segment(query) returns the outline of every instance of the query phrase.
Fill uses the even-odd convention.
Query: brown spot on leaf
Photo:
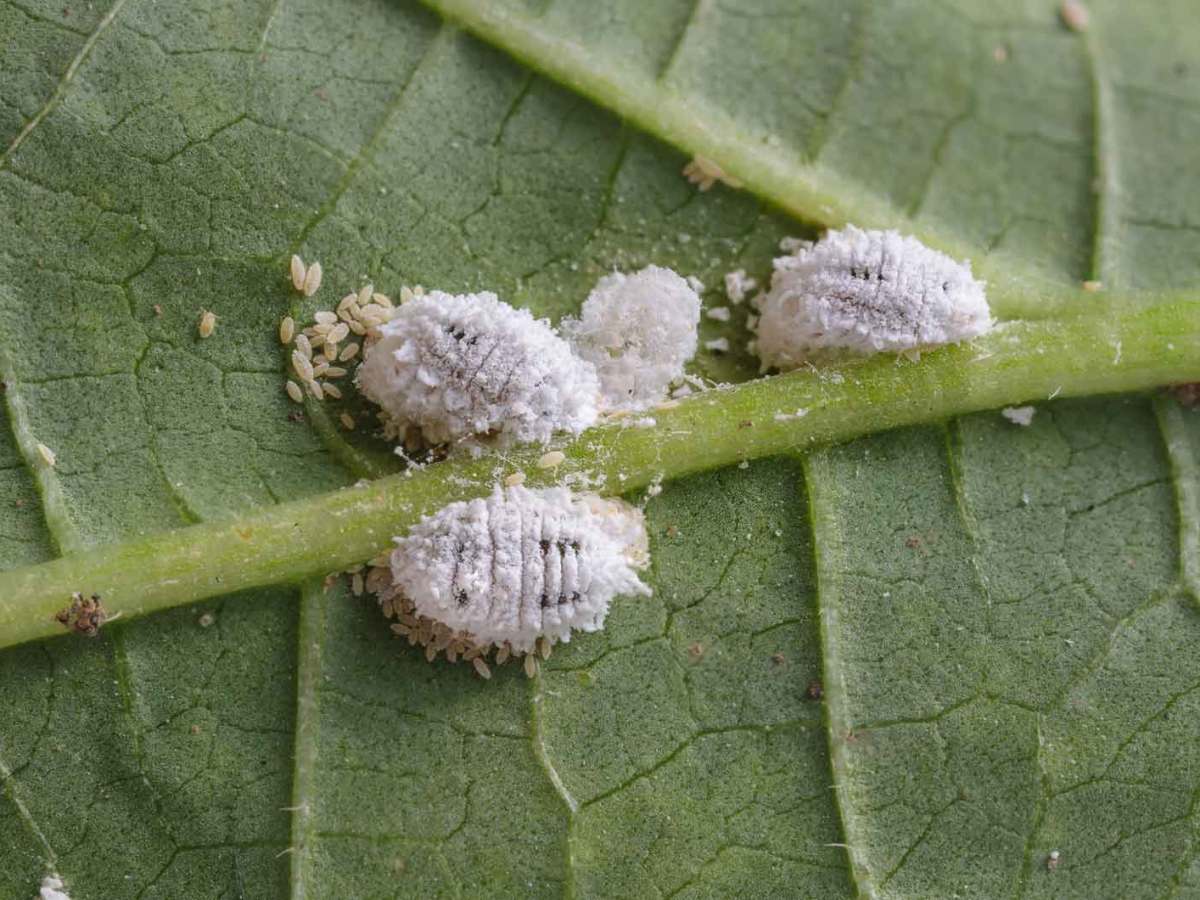
[[[54,615],[54,619],[70,631],[90,637],[95,637],[108,618],[107,612],[99,595],[93,594],[87,598],[77,591],[72,597],[71,603]]]
[[[1190,408],[1200,406],[1200,382],[1173,385],[1170,389],[1176,400],[1182,405]]]

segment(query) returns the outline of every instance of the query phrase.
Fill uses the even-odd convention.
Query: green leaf
[[[73,897],[680,896],[1187,896],[1198,891],[1196,669],[1200,419],[1169,401],[1142,397],[1042,403],[1027,430],[987,412],[794,456],[813,439],[826,441],[1050,393],[1117,390],[1196,373],[1197,206],[1194,24],[1186,4],[1095,4],[1086,36],[1063,31],[1052,3],[919,5],[523,3],[439,4],[492,42],[600,102],[582,100],[411,3],[353,0],[219,4],[119,0],[72,6],[9,0],[0,18],[0,376],[6,384],[0,450],[0,585],[54,573],[53,591],[92,591],[106,558],[123,592],[194,576],[204,603],[106,626],[96,640],[66,637],[0,651],[0,895],[32,896],[44,871],[59,871]],[[278,318],[327,306],[362,282],[491,290],[553,318],[575,308],[600,273],[658,262],[701,277],[707,305],[723,305],[720,275],[739,266],[763,280],[780,236],[814,233],[772,208],[818,223],[897,225],[976,261],[1003,316],[1039,317],[1097,301],[1074,286],[1097,276],[1113,296],[1102,314],[1006,325],[991,363],[960,347],[903,367],[877,359],[837,386],[803,374],[717,394],[660,414],[657,428],[590,436],[570,465],[605,464],[640,488],[656,474],[755,460],[672,482],[648,502],[655,597],[617,602],[605,631],[561,645],[532,682],[508,665],[486,682],[395,641],[370,601],[314,581],[308,542],[289,548],[283,518],[299,509],[360,513],[371,497],[431,504],[490,475],[453,465],[328,496],[323,494],[396,468],[354,401],[355,432],[339,429],[335,403],[289,418]],[[701,355],[695,371],[720,382],[752,378],[741,307],[731,325],[705,320],[703,337],[730,337],[735,353]],[[710,156],[758,192],[697,192],[678,174],[692,151]],[[280,526],[236,564],[180,525],[226,534],[265,520]],[[283,274],[292,251],[324,263],[326,286],[314,301],[296,301]],[[783,398],[815,401],[803,427],[763,418]],[[333,560],[344,528],[331,517],[318,561]],[[354,517],[355,541],[387,541],[374,519]],[[195,333],[202,308],[219,316],[211,339]],[[131,547],[165,551],[125,567]],[[1132,291],[1170,290],[1150,305]]]

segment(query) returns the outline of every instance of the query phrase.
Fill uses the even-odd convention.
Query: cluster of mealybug
[[[970,267],[930,248],[915,239],[890,231],[867,231],[851,226],[829,233],[815,244],[799,246],[793,254],[776,259],[770,291],[758,297],[755,347],[764,368],[792,369],[808,361],[832,358],[845,354],[870,354],[884,351],[909,352],[970,339],[987,331],[992,324],[983,284],[972,277]]]
[[[382,409],[390,430],[398,436],[414,426],[428,443],[476,442],[486,438],[495,445],[548,441],[555,432],[579,433],[596,421],[600,387],[593,364],[577,357],[545,320],[537,320],[526,310],[513,308],[490,293],[455,295],[433,292],[400,305],[393,318],[378,328],[378,339],[368,350],[355,378],[360,391]]]
[[[393,581],[418,614],[443,624],[451,634],[464,633],[479,647],[503,646],[511,653],[531,653],[542,639],[567,641],[573,630],[594,631],[601,627],[614,595],[651,593],[634,571],[647,562],[647,537],[640,512],[620,501],[575,494],[564,488],[530,489],[517,486],[496,489],[489,497],[450,504],[414,526],[407,535],[398,539],[390,560]]]
[[[697,283],[652,265],[630,276],[616,273],[602,277],[576,317],[562,324],[569,343],[546,322],[500,301],[494,294],[458,295],[402,291],[399,307],[369,286],[344,298],[336,312],[316,312],[316,324],[299,332],[291,316],[281,322],[279,332],[299,381],[285,384],[292,400],[303,400],[302,383],[317,400],[337,392],[319,378],[345,374],[332,364],[358,357],[358,344],[337,349],[347,330],[364,339],[355,382],[362,394],[380,406],[387,436],[431,444],[460,443],[471,448],[548,441],[557,432],[578,433],[596,421],[600,411],[621,412],[661,402],[696,351],[700,303]],[[650,593],[634,571],[646,563],[647,541],[640,513],[623,503],[561,489],[522,489],[523,473],[514,473],[489,498],[447,506],[399,538],[392,557],[351,571],[354,594],[373,590],[396,633],[425,648],[426,657],[469,661],[481,677],[490,677],[489,656],[496,664],[523,655],[525,671],[532,677],[557,640],[568,640],[572,630],[598,630],[614,595]],[[293,259],[293,284],[304,294],[317,291],[310,268]],[[562,451],[550,450],[537,461],[538,468],[551,469],[566,461]],[[353,429],[353,419],[342,413],[342,426]],[[728,322],[727,307],[711,317]]]
[[[578,355],[592,363],[599,374],[606,410],[640,409],[663,400],[670,385],[683,377],[685,364],[695,355],[701,304],[695,288],[672,270],[651,265],[631,275],[615,272],[601,278],[582,306],[579,317],[564,319],[562,329]]]

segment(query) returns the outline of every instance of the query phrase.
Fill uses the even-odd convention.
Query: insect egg
[[[395,316],[377,327],[378,339],[364,349],[365,358],[355,377],[362,394],[382,408],[388,433],[397,436],[416,426],[429,444],[487,437],[502,446],[522,442],[545,443],[558,430],[577,434],[596,421],[599,386],[593,365],[574,356],[568,344],[554,333],[548,323],[500,301],[493,293],[455,296],[433,291],[386,312]]]
[[[799,244],[791,255],[777,258],[769,293],[759,298],[756,347],[764,368],[792,369],[810,360],[885,351],[906,352],[970,339],[987,331],[992,325],[983,284],[972,277],[970,267],[930,248],[916,240],[893,231],[867,231],[851,226],[831,232],[814,245]]]
[[[297,255],[292,255],[290,262],[290,275],[293,286],[297,291],[303,292],[306,275],[306,268],[301,258]]]
[[[211,336],[216,326],[217,318],[211,311],[203,311],[198,326],[198,333],[201,338],[207,338]]]
[[[612,598],[620,594],[648,595],[650,591],[634,571],[647,563],[647,539],[641,513],[623,502],[575,494],[564,488],[532,489],[514,486],[495,490],[489,497],[451,504],[422,520],[405,536],[398,538],[389,564],[396,587],[412,602],[417,613],[467,635],[480,646],[507,644],[514,653],[532,653],[539,641],[569,640],[572,630],[593,631],[602,627]]]
[[[303,280],[302,291],[306,297],[312,297],[318,290],[322,280],[322,268],[320,262],[314,262],[308,268]]]

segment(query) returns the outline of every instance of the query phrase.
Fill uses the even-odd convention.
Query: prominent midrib
[[[1111,84],[1102,66],[1097,47],[1098,40],[1094,33],[1085,34],[1082,43],[1089,68],[1092,84],[1093,102],[1092,118],[1095,197],[1093,216],[1093,249],[1091,261],[1091,278],[1102,283],[1114,281],[1117,274],[1115,266],[1116,254],[1111,244],[1115,239],[1119,218],[1118,205],[1120,196],[1116,158],[1116,140],[1113,130],[1114,117]]]
[[[1180,569],[1182,582],[1194,601],[1200,603],[1200,463],[1184,417],[1184,413],[1179,404],[1165,397],[1158,397],[1155,403],[1155,413],[1163,438],[1176,496],[1180,536]]]
[[[841,648],[839,638],[837,591],[832,561],[840,552],[841,521],[832,505],[821,498],[822,485],[828,483],[829,473],[824,470],[823,459],[819,453],[808,453],[801,457],[809,501],[809,517],[811,525],[814,579],[818,607],[823,686],[833,794],[850,870],[850,876],[860,897],[873,898],[875,893],[868,866],[858,843],[853,839],[850,802],[845,776],[848,765],[847,737],[851,728]]]
[[[308,581],[300,589],[297,667],[297,688],[291,816],[292,816],[290,874],[291,898],[299,900],[309,897],[307,871],[316,830],[316,819],[314,812],[320,724],[319,691],[322,674],[322,647],[325,619],[325,592],[320,581]]]

